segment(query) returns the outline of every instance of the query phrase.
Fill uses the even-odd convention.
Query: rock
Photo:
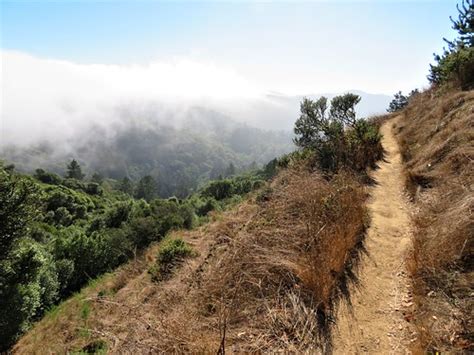
[[[435,291],[429,291],[427,295],[429,297],[434,297],[436,295]]]

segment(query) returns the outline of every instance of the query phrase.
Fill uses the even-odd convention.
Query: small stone
[[[427,295],[429,297],[434,297],[436,295],[435,291],[429,291]]]

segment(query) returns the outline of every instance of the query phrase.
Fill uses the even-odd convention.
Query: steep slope
[[[416,307],[415,322],[420,332],[422,346],[428,351],[449,351],[454,352],[474,350],[474,261],[474,91],[461,92],[455,91],[430,90],[414,97],[401,116],[396,128],[397,136],[406,165],[406,184],[417,210],[414,220],[414,251],[410,263],[410,269],[414,285],[414,299]]]
[[[406,353],[412,341],[416,338],[411,325],[405,320],[404,315],[410,312],[411,294],[405,261],[407,254],[411,247],[410,209],[404,193],[404,182],[403,167],[397,142],[392,131],[393,120],[389,120],[381,128],[383,139],[382,143],[386,153],[384,161],[379,164],[379,169],[373,172],[374,186],[371,190],[371,198],[368,205],[372,221],[367,235],[366,248],[368,256],[364,259],[359,272],[360,281],[357,285],[358,290],[353,296],[350,304],[340,309],[336,323],[338,328],[334,342],[334,354],[349,354],[368,353],[375,354]]]
[[[169,238],[180,237],[192,247],[196,255],[185,260],[183,265],[168,277],[151,278],[149,270],[157,266],[156,255],[163,246],[156,245],[144,256],[92,285],[51,312],[17,343],[13,353],[22,354],[54,352],[88,351],[107,348],[110,353],[181,352],[266,351],[288,350],[295,351],[330,350],[331,326],[337,300],[349,298],[349,284],[356,279],[353,271],[357,264],[368,222],[365,201],[367,195],[363,186],[347,173],[342,173],[329,181],[303,164],[281,172],[273,182],[247,201],[227,212],[213,216],[215,221],[194,231],[176,231]]]

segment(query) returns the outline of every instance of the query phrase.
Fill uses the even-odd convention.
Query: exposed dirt
[[[385,159],[380,164],[380,168],[373,172],[373,178],[376,182],[371,192],[371,199],[368,206],[371,216],[371,222],[366,241],[367,256],[359,269],[360,283],[354,293],[350,305],[341,305],[337,318],[333,350],[335,354],[359,354],[363,353],[382,354],[398,354],[411,353],[416,339],[414,327],[409,323],[412,303],[409,280],[406,269],[405,260],[412,243],[411,237],[409,207],[404,190],[403,165],[397,142],[392,132],[394,120],[390,120],[382,126],[381,131],[384,137],[382,142],[386,152]]]

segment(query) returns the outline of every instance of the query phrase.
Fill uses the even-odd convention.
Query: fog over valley
[[[121,65],[79,64],[67,61],[41,58],[20,52],[2,50],[4,73],[2,77],[3,99],[1,137],[1,158],[15,164],[20,171],[32,171],[40,166],[63,175],[66,161],[74,158],[82,163],[87,173],[98,172],[108,177],[119,179],[125,176],[135,180],[149,173],[159,181],[161,195],[179,194],[184,195],[207,178],[220,176],[231,163],[242,170],[261,165],[294,149],[292,127],[299,113],[299,104],[303,97],[320,97],[314,93],[281,93],[265,89],[241,76],[230,68],[223,68],[212,64],[180,59],[165,62],[155,61],[145,65]],[[382,113],[390,100],[390,96],[371,94],[353,90],[363,98],[357,109],[360,116]],[[323,94],[330,98],[336,94]]]

